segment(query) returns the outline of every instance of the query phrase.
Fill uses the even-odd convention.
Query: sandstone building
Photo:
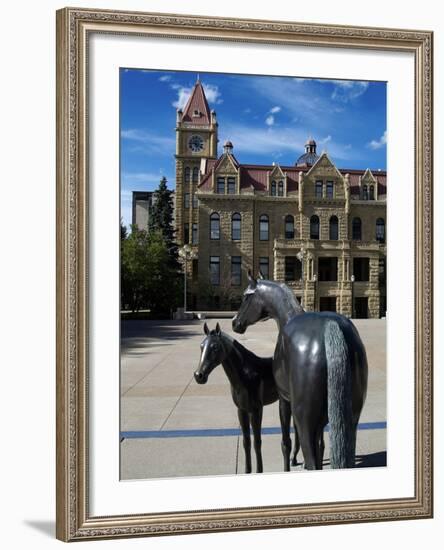
[[[198,80],[184,109],[177,111],[176,134],[176,237],[180,245],[189,244],[196,255],[189,263],[189,306],[194,309],[236,309],[247,282],[247,271],[262,272],[266,278],[285,283],[291,288],[306,310],[332,310],[347,316],[377,318],[386,315],[386,172],[380,171],[343,169],[336,167],[326,153],[318,154],[315,141],[310,139],[305,146],[305,151],[292,166],[241,164],[234,154],[233,143],[226,141],[221,156],[217,155],[218,127],[215,111],[210,111],[202,85]]]

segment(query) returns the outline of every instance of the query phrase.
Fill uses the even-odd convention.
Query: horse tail
[[[354,432],[352,416],[352,386],[351,367],[348,349],[342,330],[336,321],[329,320],[326,325],[325,332],[325,345],[327,366],[328,416],[330,427],[330,456],[331,468],[346,468],[353,467],[355,458]]]

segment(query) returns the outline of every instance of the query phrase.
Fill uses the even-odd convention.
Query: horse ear
[[[207,323],[205,321],[204,326],[204,332],[207,336],[208,335],[210,331],[209,330]]]
[[[216,324],[216,328],[215,330],[217,335],[220,336],[221,332],[221,329],[219,323]]]
[[[259,270],[258,275],[258,279],[263,280],[265,279],[264,275],[262,274],[261,270]]]
[[[255,288],[257,283],[257,282],[252,275],[251,270],[248,270],[248,279],[250,284],[252,288]]]

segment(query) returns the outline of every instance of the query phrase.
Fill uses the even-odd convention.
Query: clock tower
[[[179,245],[188,244],[197,246],[198,230],[198,209],[196,191],[201,178],[208,170],[209,160],[217,158],[217,129],[216,112],[210,111],[202,84],[198,80],[194,86],[183,112],[180,108],[177,112],[176,127],[176,206],[175,210],[176,240]]]

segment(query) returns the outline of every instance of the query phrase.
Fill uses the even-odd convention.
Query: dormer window
[[[271,196],[276,196],[277,194],[277,190],[276,181],[272,181],[271,186]]]
[[[279,181],[278,186],[278,196],[283,197],[284,195],[284,183],[283,181]]]
[[[316,181],[315,186],[315,197],[319,199],[321,199],[323,195],[323,181]]]
[[[200,113],[198,109],[194,109],[193,113],[193,117],[199,117],[200,115]]]

